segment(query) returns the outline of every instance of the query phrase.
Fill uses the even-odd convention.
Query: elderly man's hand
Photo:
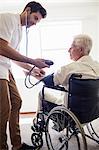
[[[25,75],[29,75],[30,75],[34,77],[39,80],[42,80],[40,79],[44,78],[45,74],[45,71],[43,69],[35,68],[30,72],[32,73],[29,74],[29,71],[24,71]]]
[[[45,75],[45,71],[43,70],[44,69],[34,68],[32,72],[32,73],[34,76],[35,77],[44,77]]]

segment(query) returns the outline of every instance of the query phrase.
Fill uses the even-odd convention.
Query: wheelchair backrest
[[[82,123],[86,123],[91,121],[99,117],[99,79],[82,79],[81,76],[76,75],[72,75],[69,80],[69,85],[68,102],[68,107],[77,117],[80,121]]]

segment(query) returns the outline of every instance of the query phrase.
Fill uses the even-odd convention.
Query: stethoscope
[[[32,68],[28,73],[25,78],[25,81],[24,82],[26,87],[28,88],[32,88],[34,85],[31,81],[30,79],[31,73],[35,67],[34,65]],[[25,45],[26,43],[25,47],[26,51],[26,56],[28,56],[28,36],[29,32],[28,23],[27,19],[28,21],[27,16],[27,11],[26,14],[25,25],[26,23],[25,27],[26,25],[25,31],[26,41]],[[27,85],[27,79],[30,84],[30,86]]]
[[[29,29],[26,27],[25,31],[26,29],[26,47],[25,45],[26,49],[26,56],[28,56],[28,37]]]
[[[41,82],[42,80],[39,81],[34,84],[32,83],[31,78],[31,73],[35,67],[34,65],[31,69],[31,71],[30,69],[27,75],[26,74],[25,81],[24,82],[26,87],[30,89]],[[26,56],[28,56],[28,37],[29,31],[27,17],[27,11],[26,14],[26,20],[24,21],[26,21],[25,25],[26,23],[26,29],[25,27],[26,35]],[[29,85],[27,83],[28,81]]]
[[[28,19],[27,12],[26,12],[25,25],[26,29],[25,27],[25,31],[26,35],[25,33],[26,39],[26,46],[25,44],[26,48],[26,56],[28,56],[28,35],[29,31],[28,24]]]

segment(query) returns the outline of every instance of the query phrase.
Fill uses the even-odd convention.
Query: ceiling
[[[88,3],[93,2],[99,2],[99,0],[36,0],[37,2],[46,3],[69,3],[67,2],[71,3],[69,2],[76,2],[74,3],[79,2],[90,2]],[[0,3],[27,3],[31,1],[33,0],[3,0],[5,1],[0,0]]]
[[[57,5],[58,6],[60,6],[61,3],[61,7],[62,6],[66,4],[74,6],[75,5],[85,5],[83,6],[90,5],[94,5],[98,6],[99,4],[99,0],[34,0],[35,1],[39,2],[39,3],[43,4],[43,6],[47,8],[51,6],[52,7],[53,5],[53,7]],[[33,1],[33,0],[0,0],[0,12],[5,11],[11,11],[9,10],[14,11],[16,12],[20,10],[21,12],[22,10],[22,9],[28,2]]]

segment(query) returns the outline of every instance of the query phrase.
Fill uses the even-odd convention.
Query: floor
[[[32,145],[31,138],[31,136],[33,132],[31,129],[33,119],[32,115],[28,116],[27,115],[25,116],[21,116],[20,120],[21,130],[22,141],[26,142],[27,144]],[[90,141],[87,137],[88,149],[89,150],[99,150],[99,146],[95,141],[94,143],[91,139]],[[72,139],[70,144],[70,148],[67,150],[77,150],[77,147],[74,142],[74,139]],[[43,135],[43,147],[39,150],[48,150],[45,139],[45,135]],[[53,141],[57,142],[56,141],[57,136],[58,138],[57,131],[56,133],[52,131],[53,137]],[[9,135],[8,138],[9,150],[11,150],[11,146],[9,138]],[[98,125],[94,128],[97,128],[97,132],[99,131],[99,127]],[[62,149],[65,150],[66,150],[66,148]],[[84,148],[80,149],[83,150],[84,150]],[[99,121],[99,120],[97,121],[98,123]]]

